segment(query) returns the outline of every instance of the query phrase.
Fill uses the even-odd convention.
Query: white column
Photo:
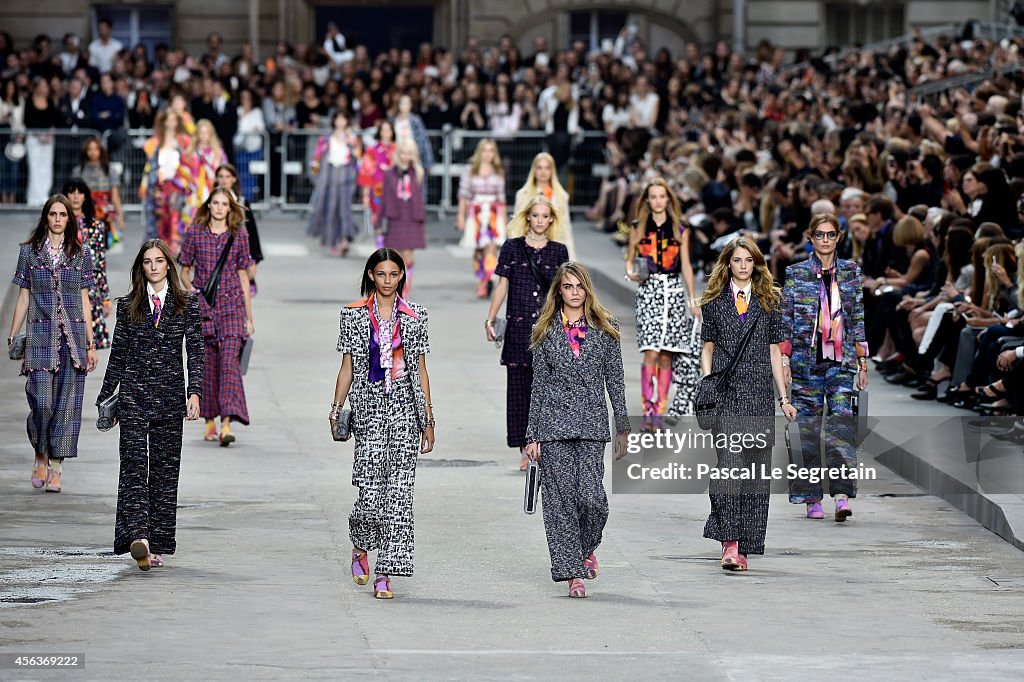
[[[746,0],[733,0],[733,29],[732,33],[733,43],[733,51],[739,53],[745,53],[746,49],[745,16],[745,12]]]

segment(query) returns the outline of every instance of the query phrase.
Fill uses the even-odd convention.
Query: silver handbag
[[[350,439],[352,434],[352,411],[349,407],[339,412],[336,420],[331,423],[332,434],[334,441],[340,442],[344,442]]]
[[[643,282],[648,280],[650,276],[649,264],[646,258],[637,257],[637,258],[632,259],[632,270],[636,278]]]
[[[540,493],[540,474],[539,463],[535,460],[530,460],[526,472],[525,480],[524,503],[524,513],[529,514],[534,514],[537,509]]]
[[[97,420],[97,428],[101,431],[108,431],[114,427],[117,423],[117,409],[119,394],[115,394],[98,404],[98,408],[99,416]]]
[[[491,327],[495,338],[495,346],[500,349],[502,346],[507,328],[507,318],[496,318],[492,323]]]
[[[24,358],[27,344],[27,334],[24,331],[13,338],[9,351],[9,358],[12,360],[20,360]]]

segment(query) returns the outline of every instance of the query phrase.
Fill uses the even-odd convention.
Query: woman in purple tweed
[[[182,265],[182,279],[191,290],[203,289],[209,280],[223,251],[229,249],[211,307],[203,295],[199,296],[205,345],[205,354],[200,415],[206,420],[205,441],[220,441],[221,446],[227,446],[236,440],[230,429],[232,421],[248,425],[249,420],[240,365],[241,352],[246,339],[254,333],[248,269],[252,263],[242,207],[236,203],[231,192],[223,188],[216,188],[197,211],[194,223],[186,234],[179,258]],[[222,428],[218,437],[214,420],[219,415]]]
[[[26,392],[30,409],[27,425],[28,436],[35,452],[35,464],[31,478],[33,487],[60,493],[63,458],[76,458],[86,373],[95,369],[98,361],[95,349],[89,291],[94,285],[91,253],[79,243],[77,226],[71,227],[74,214],[70,201],[64,195],[53,195],[46,201],[31,237],[21,245],[13,283],[20,288],[8,339],[9,350],[27,318],[26,341],[21,374],[27,377]]]

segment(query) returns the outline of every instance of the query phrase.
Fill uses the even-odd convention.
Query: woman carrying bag
[[[364,298],[341,309],[338,349],[343,355],[329,418],[337,439],[339,425],[356,437],[352,481],[359,493],[349,518],[353,582],[365,586],[370,580],[368,552],[377,550],[373,595],[379,599],[393,599],[390,576],[412,576],[414,547],[413,498],[417,456],[431,452],[434,442],[434,421],[426,363],[429,344],[426,309],[399,296],[405,285],[405,264],[397,251],[384,248],[373,252],[362,271],[360,288]],[[351,410],[341,411],[346,399],[350,400]],[[343,413],[347,421],[338,424]]]
[[[188,289],[199,293],[205,349],[205,366],[201,396],[201,415],[206,421],[204,441],[218,441],[225,447],[236,441],[230,427],[233,421],[248,425],[249,419],[241,372],[240,359],[245,340],[254,334],[248,269],[252,264],[247,233],[243,225],[244,213],[229,190],[219,187],[214,189],[204,204],[199,208],[193,225],[186,234],[179,259],[182,266],[182,281]],[[221,427],[219,437],[214,419],[220,416]]]
[[[183,417],[193,421],[199,417],[204,355],[199,295],[190,295],[180,282],[170,249],[162,240],[148,240],[142,245],[131,269],[132,288],[127,297],[119,299],[110,357],[96,405],[101,405],[117,394],[114,414],[120,425],[120,469],[114,543],[115,555],[130,552],[141,570],[163,566],[162,555],[175,553],[176,506],[182,442]],[[187,390],[182,357],[183,344],[187,353]]]
[[[524,204],[509,226],[510,239],[503,244],[495,274],[499,277],[485,322],[485,333],[488,341],[496,341],[494,322],[507,295],[506,324],[500,361],[507,369],[506,412],[507,446],[519,449],[521,454],[520,470],[526,470],[529,461],[524,452],[533,375],[530,336],[545,301],[557,268],[569,259],[566,246],[558,241],[562,234],[562,215],[544,195],[537,194]]]
[[[569,597],[587,597],[583,579],[597,577],[599,565],[595,555],[608,515],[608,500],[603,486],[605,445],[610,439],[606,394],[610,397],[614,415],[616,459],[624,457],[630,427],[626,405],[619,325],[597,299],[588,271],[578,263],[566,262],[558,268],[531,338],[534,371],[525,454],[540,463],[544,521],[550,554],[552,579],[557,582],[569,581]]]

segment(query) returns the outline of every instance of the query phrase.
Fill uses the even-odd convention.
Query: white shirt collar
[[[152,313],[155,309],[152,298],[155,294],[159,298],[162,310],[166,300],[166,296],[169,289],[168,283],[165,281],[164,286],[162,291],[156,292],[151,283],[147,282],[148,301]]]
[[[743,289],[739,289],[734,280],[730,279],[731,290],[734,300],[740,291],[743,291],[744,297],[748,304],[750,303],[750,296],[752,285],[752,280],[748,281],[748,283]]]

